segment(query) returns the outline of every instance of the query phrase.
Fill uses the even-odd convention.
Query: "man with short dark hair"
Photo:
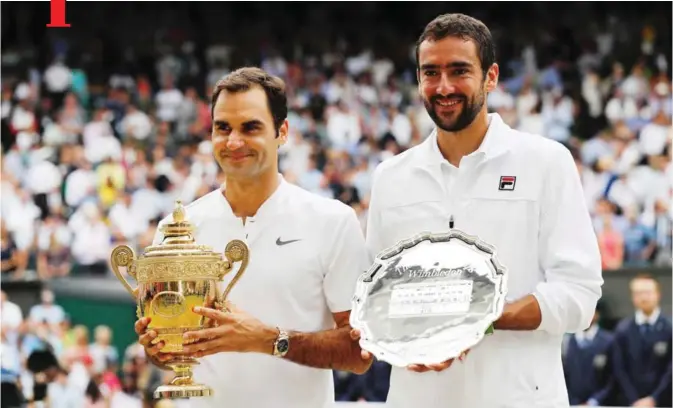
[[[257,68],[243,68],[229,74],[218,83],[213,94],[212,114],[213,118],[212,143],[215,158],[225,174],[225,184],[186,207],[188,219],[195,225],[195,241],[222,253],[227,243],[235,239],[246,241],[251,253],[247,269],[230,294],[227,311],[196,307],[194,312],[217,321],[217,327],[185,333],[185,338],[196,342],[184,347],[184,353],[200,359],[200,364],[194,368],[194,377],[214,389],[214,396],[189,400],[189,407],[265,408],[271,407],[314,408],[331,407],[334,401],[334,384],[331,368],[363,374],[372,362],[362,358],[358,344],[350,339],[349,315],[356,279],[369,266],[363,235],[354,210],[343,203],[318,196],[286,182],[278,172],[278,148],[286,142],[288,133],[287,104],[284,81]],[[149,318],[136,322],[136,330],[151,359],[159,366],[173,357],[160,351],[164,344],[151,345],[157,333],[147,329]],[[161,232],[157,232],[154,244],[162,242]],[[229,274],[223,283],[227,285],[234,274]]]
[[[636,311],[633,317],[626,318],[619,323],[616,330],[613,350],[614,370],[618,386],[618,405],[623,406],[654,407],[671,407],[672,357],[672,327],[670,319],[662,315],[659,305],[660,299],[660,291],[659,284],[653,276],[643,274],[635,277],[630,283],[631,296]]]
[[[498,257],[508,269],[508,291],[504,313],[495,324],[495,332],[472,349],[466,358],[429,366],[412,365],[407,369],[393,368],[388,399],[389,407],[460,408],[549,407],[569,407],[561,358],[561,345],[563,334],[582,331],[590,325],[602,286],[600,255],[575,164],[570,152],[561,144],[543,137],[517,131],[507,126],[497,114],[487,114],[486,95],[497,88],[499,72],[490,31],[482,22],[462,14],[445,14],[429,23],[417,42],[417,68],[418,90],[437,129],[423,143],[381,163],[374,173],[367,229],[367,241],[371,257],[402,240],[424,231],[439,233],[455,228],[479,237],[497,248]]]

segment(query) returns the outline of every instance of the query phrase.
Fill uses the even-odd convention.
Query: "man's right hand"
[[[172,355],[166,353],[162,353],[161,350],[165,345],[163,341],[153,344],[151,343],[157,336],[157,332],[153,330],[146,330],[151,320],[149,317],[145,317],[136,321],[135,326],[135,331],[139,338],[139,343],[143,346],[148,357],[156,363],[162,364],[172,359]]]

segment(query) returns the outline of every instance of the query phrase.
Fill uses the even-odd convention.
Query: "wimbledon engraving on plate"
[[[433,315],[449,315],[457,313],[465,313],[469,311],[472,294],[473,282],[469,280],[460,280],[451,282],[426,282],[399,284],[392,288],[388,314],[389,318],[398,318]]]

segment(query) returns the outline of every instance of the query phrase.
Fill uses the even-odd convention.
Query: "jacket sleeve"
[[[606,399],[611,395],[612,395],[615,383],[614,377],[611,375],[604,387],[598,390],[591,396],[590,400],[594,401],[599,405],[603,405]]]
[[[614,375],[616,381],[630,405],[637,400],[638,400],[639,396],[632,382],[624,361],[624,357],[627,353],[627,346],[624,342],[625,333],[627,326],[627,321],[625,320],[619,324],[615,333],[615,337],[612,348],[612,359]]]
[[[658,385],[652,395],[656,402],[659,403],[663,393],[668,392],[670,396],[670,390],[672,379],[672,370],[673,366],[669,355],[667,369],[662,376]],[[669,351],[671,344],[669,341]]]
[[[540,209],[539,256],[541,267],[544,273],[544,281],[538,284],[533,294],[539,303],[542,318],[541,323],[537,330],[545,331],[555,334],[572,333],[584,330],[590,325],[598,299],[601,297],[602,276],[600,255],[577,169],[570,152],[558,143],[547,161],[549,163],[545,180]]]
[[[595,391],[589,399],[589,401],[594,401],[598,405],[604,405],[607,399],[614,394],[616,383],[614,376],[613,362],[612,351],[614,347],[615,340],[615,336],[610,336],[609,343],[606,350],[607,364],[605,374],[607,378],[603,386]]]

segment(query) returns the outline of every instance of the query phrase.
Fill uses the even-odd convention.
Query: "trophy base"
[[[155,391],[153,395],[155,399],[179,399],[197,397],[207,397],[213,395],[212,389],[206,385],[198,384],[172,385],[160,385]]]

